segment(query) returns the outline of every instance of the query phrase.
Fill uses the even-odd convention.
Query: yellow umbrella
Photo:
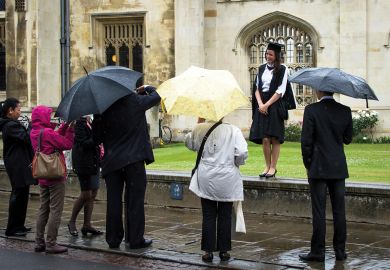
[[[228,70],[210,70],[192,66],[180,75],[166,81],[159,86],[157,90],[163,101],[168,114],[181,115],[188,115],[195,116],[217,121],[226,115],[238,108],[249,104],[248,97],[243,93],[233,75]]]

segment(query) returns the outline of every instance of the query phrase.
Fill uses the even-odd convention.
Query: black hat
[[[267,47],[267,50],[272,50],[278,53],[280,53],[282,48],[285,45],[278,43],[270,42]]]

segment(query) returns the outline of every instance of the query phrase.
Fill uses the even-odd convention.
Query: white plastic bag
[[[244,217],[242,207],[242,202],[240,201],[234,201],[233,204],[236,216],[236,232],[242,233],[246,233],[246,229]]]

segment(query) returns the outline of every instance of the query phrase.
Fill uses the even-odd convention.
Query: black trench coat
[[[2,131],[3,145],[3,155],[5,167],[11,183],[12,188],[22,188],[32,184],[36,184],[37,182],[32,176],[32,172],[30,167],[33,157],[33,152],[28,131],[19,121],[12,120],[8,118],[0,118],[0,130]]]

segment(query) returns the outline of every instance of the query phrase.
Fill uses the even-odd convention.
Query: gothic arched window
[[[133,58],[133,64],[132,62],[133,68],[133,70],[137,71],[142,73],[143,71],[143,52],[142,47],[141,45],[137,43],[133,48],[132,54]]]
[[[258,68],[261,64],[266,62],[264,55],[268,42],[277,42],[284,45],[282,52],[282,60],[292,73],[302,68],[315,66],[313,54],[313,42],[311,36],[297,26],[291,24],[281,20],[280,20],[257,29],[246,44],[251,44],[247,47],[249,54],[249,64],[250,84],[252,87],[256,76]],[[301,107],[314,102],[315,100],[312,89],[309,87],[293,84],[294,89],[297,101]]]
[[[113,44],[109,44],[109,45],[106,49],[106,64],[107,66],[111,66],[116,65],[117,60],[115,52],[115,48],[111,45]]]
[[[143,73],[143,53],[142,46],[144,37],[143,36],[143,22],[139,19],[135,18],[134,21],[128,22],[114,22],[110,23],[108,22],[104,23],[104,43],[106,50],[106,65],[120,65]]]

